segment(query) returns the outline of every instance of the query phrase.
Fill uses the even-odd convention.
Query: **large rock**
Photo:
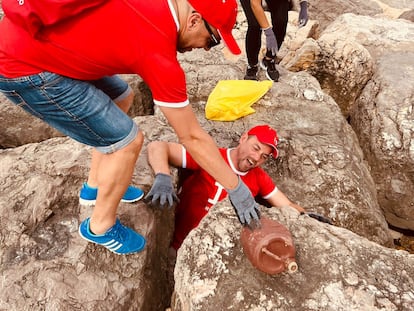
[[[315,59],[314,64],[302,69],[308,69],[319,81],[323,90],[332,96],[341,108],[345,117],[349,117],[349,112],[365,86],[375,71],[377,59],[383,56],[398,52],[412,51],[414,47],[414,24],[403,20],[395,20],[383,18],[375,18],[350,14],[343,14],[328,27],[316,42],[317,46],[313,44],[304,45],[296,54],[305,54],[314,51]]]
[[[81,145],[67,138],[54,138],[35,144],[29,144],[17,148],[0,151],[1,172],[0,211],[0,256],[2,280],[0,290],[0,310],[115,310],[163,310],[169,303],[171,291],[166,279],[165,271],[168,246],[173,226],[172,213],[149,209],[142,201],[131,205],[121,204],[118,210],[118,214],[122,222],[143,234],[147,239],[147,246],[142,253],[126,256],[115,255],[101,246],[96,246],[81,239],[78,233],[79,222],[91,215],[92,209],[78,206],[78,196],[81,185],[86,179],[89,162],[89,148]],[[138,181],[147,181],[147,185],[152,182],[152,176],[144,155],[138,161],[133,183],[140,185]],[[158,128],[149,118],[140,122],[142,129],[147,125],[148,133],[155,132]],[[160,133],[156,136],[163,139],[170,139],[169,135]]]
[[[344,116],[349,119],[357,134],[377,184],[380,204],[386,214],[387,220],[396,227],[413,230],[413,206],[412,193],[414,181],[412,174],[412,118],[411,114],[413,93],[413,73],[414,25],[408,21],[344,14],[326,28],[318,40],[308,39],[296,53],[296,58],[288,64],[291,68],[303,64],[314,62],[313,65],[302,66],[302,69],[308,69],[319,81],[323,90],[332,96],[340,107]]]
[[[336,0],[324,0],[323,2],[316,0],[308,0],[309,6],[309,15],[310,19],[319,21],[320,27],[320,31],[322,31],[326,28],[341,15],[347,13],[351,13],[363,16],[397,18],[402,14],[411,10],[414,9],[414,2],[410,0],[363,0],[350,0],[346,1]],[[298,2],[298,0],[294,0],[294,2]]]
[[[414,230],[414,176],[413,172],[414,162],[414,120],[413,109],[414,87],[414,52],[401,52],[388,54],[378,60],[376,72],[361,94],[351,115],[351,124],[356,132],[367,159],[371,167],[371,173],[376,183],[379,203],[382,208],[389,223],[400,228]]]
[[[13,104],[0,92],[0,149],[8,148],[12,148],[29,143],[42,141],[52,137],[64,136],[62,134],[39,119],[31,115],[22,109]]]
[[[411,311],[414,304],[414,256],[407,252],[388,249],[361,237],[345,229],[321,223],[306,216],[299,216],[297,212],[290,208],[264,210],[263,215],[280,222],[290,230],[296,247],[296,261],[299,268],[297,272],[290,274],[286,272],[271,276],[254,268],[243,252],[240,240],[240,225],[228,200],[217,204],[202,221],[199,226],[188,235],[178,252],[175,270],[175,285],[171,311],[201,310],[205,311],[224,310],[324,310],[328,311],[347,310],[357,310],[372,311],[388,310]]]

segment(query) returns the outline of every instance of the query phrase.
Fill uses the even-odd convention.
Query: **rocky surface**
[[[306,216],[301,216],[290,208],[264,210],[264,215],[285,225],[292,234],[296,249],[296,259],[299,269],[293,273],[284,272],[274,275],[268,275],[254,268],[243,252],[240,240],[240,227],[228,200],[219,204],[203,219],[198,228],[192,231],[178,253],[175,275],[175,291],[172,304],[172,310],[197,310],[214,311],[219,306],[220,310],[365,310],[411,310],[414,300],[414,255],[380,246],[358,236],[347,230],[319,222]]]
[[[356,132],[367,159],[371,167],[371,173],[376,183],[379,203],[383,210],[388,222],[398,228],[414,230],[414,199],[412,194],[414,190],[414,116],[413,112],[414,104],[414,52],[404,52],[389,54],[378,60],[376,73],[371,79],[362,92],[351,115],[351,123]]]
[[[90,149],[71,140],[14,107],[0,94],[0,218],[0,310],[163,310],[169,306],[173,290],[172,310],[411,310],[414,303],[413,254],[392,247],[393,238],[407,250],[412,250],[412,240],[409,236],[413,220],[412,191],[413,132],[412,21],[413,2],[408,0],[358,1],[310,0],[309,13],[311,19],[306,27],[297,29],[297,12],[291,12],[287,37],[279,53],[281,78],[262,99],[252,106],[256,113],[233,122],[215,122],[204,119],[204,107],[209,95],[219,80],[243,79],[246,64],[245,56],[233,57],[223,48],[178,55],[187,76],[189,98],[203,127],[223,146],[235,145],[240,135],[252,125],[267,123],[276,128],[281,138],[279,158],[267,164],[265,168],[283,192],[309,210],[325,214],[334,220],[333,227],[289,210],[261,207],[262,213],[286,225],[292,233],[296,247],[299,271],[293,274],[266,275],[254,268],[243,253],[239,240],[240,226],[227,200],[218,205],[189,236],[178,253],[174,288],[170,287],[168,247],[173,227],[173,210],[157,210],[143,202],[120,205],[119,216],[123,222],[140,232],[148,239],[147,249],[136,255],[118,256],[80,239],[77,230],[79,222],[90,215],[91,210],[78,206],[78,192],[87,175]],[[146,144],[154,139],[177,140],[163,116],[153,107],[150,91],[138,76],[123,75],[136,92],[134,105],[129,113],[145,134],[145,144],[135,170],[132,182],[148,191],[154,177],[146,160]],[[235,35],[242,47],[247,24],[240,10]],[[387,221],[397,228],[409,229],[402,235],[389,230]]]

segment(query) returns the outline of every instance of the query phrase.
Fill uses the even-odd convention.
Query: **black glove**
[[[333,224],[332,220],[327,217],[324,216],[320,214],[312,212],[301,212],[301,215],[303,215],[305,214],[321,222],[331,224],[329,225],[333,225]]]
[[[253,220],[259,221],[260,216],[257,203],[255,201],[250,191],[241,179],[239,178],[237,187],[232,190],[227,190],[229,197],[231,203],[235,210],[239,220],[241,224],[246,225],[250,225]]]
[[[148,194],[146,195],[145,200],[148,201],[152,198],[151,204],[161,207],[162,209],[168,200],[169,208],[173,206],[174,201],[179,201],[174,189],[172,182],[172,178],[170,175],[159,173],[155,175],[154,182]],[[157,201],[159,198],[159,204]]]
[[[303,27],[307,24],[308,20],[308,14],[307,9],[308,5],[307,1],[301,1],[300,4],[299,21],[299,27]]]

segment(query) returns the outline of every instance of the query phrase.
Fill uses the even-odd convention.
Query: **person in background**
[[[288,19],[288,11],[292,8],[291,4],[291,0],[264,0],[271,17],[271,24],[265,15],[265,11],[262,5],[262,0],[240,0],[243,9],[247,18],[248,26],[246,35],[245,44],[248,65],[244,79],[249,80],[258,80],[258,62],[262,69],[266,71],[266,76],[269,80],[278,81],[279,77],[279,73],[276,68],[275,61],[276,55],[285,38]],[[308,15],[307,10],[308,4],[306,0],[300,0],[299,27],[305,26],[308,20]],[[264,58],[259,61],[258,59],[261,46],[261,37],[262,31],[265,35],[266,41],[266,52]]]
[[[174,201],[178,201],[175,213],[175,229],[171,246],[176,252],[190,231],[195,228],[213,206],[227,197],[227,190],[213,177],[196,163],[183,145],[176,143],[160,141],[153,141],[148,144],[148,160],[156,175],[160,176],[158,184],[154,184],[145,199],[152,199],[153,203],[162,206],[166,205],[173,206]],[[260,166],[270,159],[278,157],[278,136],[276,130],[267,125],[257,125],[241,135],[238,146],[234,148],[220,148],[221,155],[232,170],[236,174],[246,183],[253,196],[259,196],[268,202],[270,206],[280,207],[289,206],[301,213],[305,212],[304,208],[290,201],[282,191],[278,189],[270,177]],[[179,185],[178,198],[175,193],[170,172],[170,165],[184,170]]]
[[[27,19],[22,24],[11,14],[9,5],[16,2],[3,1],[2,5],[5,15],[0,22],[0,90],[13,103],[79,142],[94,147],[87,184],[95,190],[96,202],[91,216],[82,221],[79,227],[79,235],[88,241],[101,245],[118,254],[136,253],[144,249],[146,241],[142,235],[121,223],[117,216],[118,205],[128,192],[136,161],[140,153],[144,137],[137,124],[126,114],[133,102],[133,92],[126,82],[115,74],[139,74],[151,90],[154,102],[160,109],[193,159],[225,188],[242,224],[248,224],[254,219],[259,219],[256,202],[244,182],[234,173],[223,159],[214,141],[200,125],[189,103],[186,91],[185,74],[177,59],[177,51],[182,53],[198,48],[209,50],[223,40],[232,53],[240,55],[240,50],[232,34],[237,15],[237,0],[159,0],[155,1],[115,0],[106,0],[94,7],[69,17],[60,22],[43,27],[34,36],[26,26]],[[38,0],[36,7],[48,11],[47,0]],[[23,11],[29,9],[27,1],[18,3]],[[86,201],[95,201],[93,194]]]

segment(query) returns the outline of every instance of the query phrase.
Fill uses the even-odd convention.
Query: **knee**
[[[132,156],[136,159],[139,155],[141,151],[143,144],[144,140],[144,136],[142,132],[140,131],[139,131],[136,136],[125,148],[118,150],[118,151],[123,153],[123,154]]]
[[[135,138],[132,143],[134,146],[134,150],[135,148],[139,150],[143,147],[142,146],[144,141],[144,136],[142,132],[143,131],[138,131],[138,132]]]
[[[142,132],[143,131],[138,131],[138,132],[135,138],[131,141],[123,148],[118,150],[119,152],[128,153],[132,154],[137,155],[139,154],[143,144],[144,140],[144,136]]]

